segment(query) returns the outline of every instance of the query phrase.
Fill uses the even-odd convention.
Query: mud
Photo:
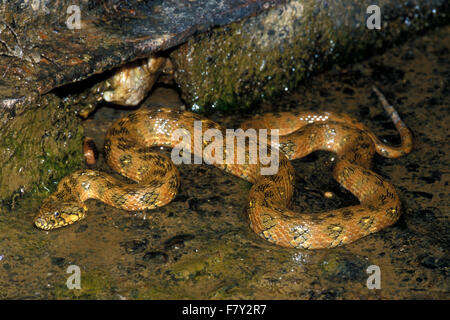
[[[264,241],[250,230],[244,212],[249,184],[208,165],[181,165],[181,187],[175,200],[163,208],[134,214],[115,209],[93,200],[87,202],[89,213],[86,219],[72,226],[49,232],[40,231],[32,226],[32,219],[39,205],[32,202],[0,215],[0,298],[53,299],[81,298],[86,299],[224,299],[448,299],[449,245],[449,159],[448,149],[450,46],[450,26],[431,32],[366,61],[342,68],[336,67],[281,97],[276,104],[261,104],[258,112],[281,110],[322,110],[343,111],[360,119],[390,143],[398,143],[397,133],[370,88],[372,82],[381,89],[414,133],[415,145],[412,153],[400,159],[375,158],[375,170],[397,187],[403,203],[403,215],[395,225],[349,245],[330,250],[307,251],[279,248]],[[297,177],[295,207],[297,211],[317,212],[355,203],[356,199],[331,180],[330,154],[322,152],[294,161]],[[93,137],[99,147],[104,134],[111,121],[130,111],[124,109],[103,107],[84,123],[86,135]],[[169,106],[178,108],[183,105],[175,90],[159,85],[145,102],[148,107]],[[81,290],[66,288],[67,269],[72,264],[81,268]],[[223,115],[215,113],[209,116],[229,128],[236,128],[248,114]],[[366,269],[372,265],[379,266],[381,274],[381,289],[368,289],[366,283],[368,276]],[[93,167],[108,171],[101,154],[99,160]],[[329,199],[322,195],[331,190],[335,196]]]

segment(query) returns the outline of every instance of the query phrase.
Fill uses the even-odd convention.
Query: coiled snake
[[[395,158],[410,152],[412,148],[412,135],[393,108],[387,102],[378,90],[374,88],[387,112],[393,121],[402,139],[401,147],[393,147],[383,144],[366,126],[349,116],[327,112],[288,112],[264,114],[242,124],[242,129],[279,128],[280,138],[278,147],[280,151],[278,171],[272,175],[262,175],[260,170],[263,166],[258,160],[256,164],[218,163],[214,165],[253,184],[248,197],[248,211],[251,228],[264,239],[280,246],[309,249],[328,248],[352,242],[371,233],[375,232],[396,222],[400,215],[400,199],[394,187],[370,169],[375,151],[384,157]],[[140,109],[116,121],[108,130],[105,141],[105,156],[109,167],[138,183],[126,183],[102,172],[91,170],[80,170],[62,179],[55,192],[45,199],[34,222],[37,227],[48,230],[68,225],[84,218],[87,210],[84,201],[91,198],[100,200],[112,206],[130,211],[156,208],[168,204],[176,195],[180,180],[179,174],[173,162],[164,155],[155,152],[151,147],[160,146],[174,147],[180,141],[172,138],[174,130],[181,129],[193,136],[195,121],[201,121],[203,132],[212,128],[225,132],[219,124],[193,113],[166,109],[150,110]],[[333,170],[334,179],[359,199],[361,204],[316,214],[296,213],[289,209],[294,189],[294,170],[289,160],[302,157],[317,150],[326,150],[336,153],[336,163]],[[202,151],[196,149],[192,143],[191,153],[197,155]],[[245,148],[245,157],[249,160],[249,147]],[[203,147],[212,142],[203,139]]]

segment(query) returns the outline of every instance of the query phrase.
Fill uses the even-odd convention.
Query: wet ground
[[[33,227],[32,220],[38,207],[38,202],[27,203],[27,208],[15,208],[0,216],[0,298],[53,299],[81,298],[116,299],[361,299],[449,299],[449,293],[449,165],[448,140],[450,93],[450,26],[432,32],[363,62],[342,68],[336,67],[308,82],[294,92],[287,92],[275,105],[263,104],[258,112],[273,110],[322,110],[343,111],[360,119],[388,142],[399,143],[398,136],[369,87],[373,82],[381,89],[414,133],[415,147],[412,153],[400,159],[386,159],[376,156],[375,170],[396,186],[403,203],[403,215],[395,225],[351,244],[336,249],[311,251],[279,248],[264,241],[251,231],[244,210],[250,184],[207,165],[180,165],[181,183],[179,193],[173,202],[160,209],[135,214],[115,209],[93,200],[88,200],[89,216],[75,225],[50,232],[43,232]],[[330,153],[320,152],[294,162],[297,174],[295,209],[299,211],[318,212],[356,203],[356,199],[331,179]],[[111,122],[130,111],[103,107],[84,123],[86,134],[94,138],[98,146],[102,146],[104,133]],[[157,87],[145,103],[148,107],[167,106],[179,108],[183,105],[176,91],[164,86]],[[69,265],[78,265],[81,271],[81,289],[68,289],[66,285]],[[381,289],[368,289],[366,282],[369,275],[366,271],[371,264],[380,267]],[[209,116],[229,128],[237,128],[241,120],[252,115],[214,115]],[[94,168],[109,171],[101,158]],[[335,196],[329,200],[322,195],[331,190]]]

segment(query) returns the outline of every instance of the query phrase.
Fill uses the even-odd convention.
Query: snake
[[[395,187],[371,169],[375,153],[388,158],[396,158],[411,152],[413,143],[412,134],[395,110],[374,86],[375,91],[401,137],[401,145],[393,146],[383,142],[363,123],[347,115],[333,112],[299,111],[271,112],[256,116],[242,123],[241,130],[278,128],[279,138],[276,144],[268,143],[269,139],[257,141],[258,147],[266,147],[268,154],[278,154],[278,170],[271,174],[262,174],[262,169],[267,167],[258,156],[255,162],[248,161],[253,157],[248,143],[244,148],[245,161],[217,161],[217,156],[225,158],[228,150],[224,146],[207,155],[201,151],[212,145],[214,139],[204,136],[207,130],[214,129],[224,134],[226,130],[219,124],[196,113],[168,108],[152,109],[140,108],[115,121],[107,130],[104,146],[105,161],[113,170],[131,180],[119,179],[109,173],[88,169],[77,170],[62,179],[53,193],[44,200],[34,220],[35,226],[46,231],[72,224],[86,217],[87,210],[86,199],[96,199],[114,207],[128,211],[153,209],[169,204],[175,197],[180,185],[180,174],[174,162],[167,156],[157,151],[157,147],[175,148],[181,141],[173,134],[177,129],[191,137],[184,145],[191,156],[203,157],[203,161],[251,183],[246,209],[250,227],[260,237],[276,245],[289,248],[310,249],[332,248],[352,242],[394,224],[401,216],[401,201]],[[291,209],[295,184],[295,173],[291,160],[303,157],[320,149],[335,153],[335,162],[332,173],[334,179],[343,187],[358,198],[359,204],[318,213],[296,212]],[[201,144],[196,146],[193,138],[196,122],[201,124]],[[230,159],[237,160],[239,149],[235,147]]]

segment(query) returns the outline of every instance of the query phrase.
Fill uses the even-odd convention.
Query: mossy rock
[[[53,191],[61,178],[82,165],[82,152],[81,148],[83,132],[80,122],[73,114],[63,108],[59,98],[52,94],[48,94],[42,97],[37,98],[35,102],[25,106],[14,106],[13,112],[3,115],[3,125],[0,129],[0,174],[0,203],[3,208],[13,209],[20,198],[32,195],[42,197]]]
[[[449,12],[449,5],[442,1],[433,2],[427,1],[400,2],[387,0],[376,2],[381,10],[381,30],[366,28],[366,21],[370,15],[366,13],[369,3],[354,1],[328,1],[292,0],[259,14],[195,36],[170,54],[175,66],[175,79],[187,104],[195,111],[211,112],[215,110],[226,111],[246,110],[265,100],[273,101],[281,94],[291,90],[313,74],[321,71],[336,63],[345,63],[358,60],[378,52],[404,39],[433,25],[445,22]]]

